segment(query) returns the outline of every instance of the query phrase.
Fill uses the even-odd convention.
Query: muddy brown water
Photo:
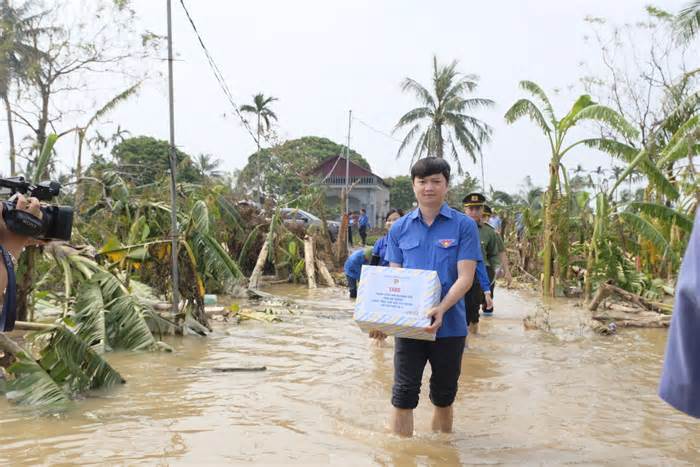
[[[416,417],[416,437],[401,440],[386,433],[392,377],[392,343],[376,349],[351,321],[351,305],[342,290],[322,289],[310,292],[299,287],[279,286],[269,291],[292,298],[300,304],[299,313],[273,325],[247,321],[239,326],[219,324],[210,338],[187,337],[168,341],[177,351],[172,354],[109,354],[110,361],[129,381],[118,389],[79,401],[66,414],[42,416],[0,400],[0,465],[112,464],[129,465],[226,464],[445,465],[478,464],[692,465],[700,463],[700,423],[669,408],[655,394],[666,340],[665,330],[625,331],[614,337],[583,337],[578,327],[578,311],[567,304],[555,304],[554,328],[564,330],[553,334],[524,330],[520,320],[535,301],[502,289],[498,296],[496,316],[482,321],[482,336],[471,340],[463,361],[459,394],[455,404],[455,433],[447,435],[429,432],[431,408],[424,389]],[[267,366],[265,373],[214,373],[211,367]]]

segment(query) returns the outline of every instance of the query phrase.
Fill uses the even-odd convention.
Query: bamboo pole
[[[309,289],[313,289],[317,288],[316,280],[315,276],[315,272],[314,257],[315,259],[314,249],[313,238],[308,235],[306,235],[304,239],[304,245],[305,265],[307,277],[308,285]]]

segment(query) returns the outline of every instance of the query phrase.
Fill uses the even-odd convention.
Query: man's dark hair
[[[402,209],[398,208],[393,208],[389,210],[385,217],[385,223],[391,215],[395,213],[399,214],[400,218],[404,216],[404,212]]]
[[[366,211],[366,209],[365,208],[361,208],[360,212],[361,211],[363,213],[367,212]]]
[[[422,178],[438,174],[442,174],[445,178],[447,182],[449,182],[451,169],[449,164],[444,159],[435,157],[429,157],[418,160],[411,168],[411,177],[412,181],[417,177]]]

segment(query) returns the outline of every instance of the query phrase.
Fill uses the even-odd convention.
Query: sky
[[[458,59],[460,72],[480,75],[480,83],[473,96],[491,98],[497,102],[492,110],[472,112],[494,128],[493,141],[483,149],[487,186],[516,192],[527,174],[538,185],[545,185],[548,159],[547,143],[540,131],[528,120],[507,126],[502,115],[522,95],[517,85],[522,78],[537,82],[550,94],[557,113],[563,114],[583,90],[578,81],[584,73],[582,62],[596,67],[601,53],[583,40],[591,31],[585,16],[605,17],[618,25],[643,19],[646,2],[633,0],[499,0],[487,1],[351,0],[260,0],[252,1],[210,0],[184,0],[238,104],[250,103],[255,92],[278,97],[273,108],[279,119],[276,130],[283,140],[315,134],[343,144],[347,139],[349,109],[357,119],[352,122],[350,146],[367,158],[375,173],[384,177],[407,174],[411,156],[396,158],[401,132],[388,136],[401,115],[417,104],[413,95],[402,93],[400,83],[407,76],[429,85],[433,54],[443,63]],[[256,144],[241,125],[216,82],[178,0],[173,0],[173,34],[175,53],[175,99],[176,145],[191,154],[209,153],[222,160],[225,171],[242,168]],[[109,119],[135,134],[168,139],[167,78],[150,79],[136,97],[119,107]],[[166,35],[165,0],[132,0],[140,28]],[[581,164],[588,169],[611,164],[607,156],[583,150],[571,154],[567,166]],[[655,5],[676,13],[686,2],[674,0],[658,0]],[[464,160],[466,170],[478,177],[481,170],[470,161]],[[154,60],[151,66],[167,71],[166,61]],[[64,145],[64,153],[74,150]]]

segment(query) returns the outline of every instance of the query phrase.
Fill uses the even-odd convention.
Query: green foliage
[[[271,120],[277,120],[277,116],[270,108],[270,104],[278,99],[274,97],[266,97],[261,93],[259,93],[254,96],[253,105],[245,105],[241,106],[240,111],[243,113],[249,113],[255,115],[258,120],[258,132],[257,137],[260,138],[262,129],[269,130],[271,126]]]
[[[39,360],[35,360],[26,352],[18,353],[16,362],[7,369],[13,377],[4,388],[7,398],[19,404],[43,407],[59,408],[69,402],[74,395],[91,389],[108,388],[116,384],[124,383],[124,379],[99,353],[95,347],[91,347],[83,338],[68,327],[73,321],[65,320],[37,334],[37,338],[47,340],[41,351]]]
[[[689,41],[696,37],[700,28],[700,0],[692,0],[679,14],[676,19],[675,25],[678,36],[684,40]]]
[[[613,137],[577,140],[572,143],[568,141],[569,131],[580,123],[586,121],[597,122],[620,138],[635,138],[638,132],[619,113],[605,106],[595,103],[589,95],[582,95],[576,100],[567,114],[559,120],[555,116],[550,102],[543,90],[537,85],[529,81],[522,81],[520,85],[534,100],[520,99],[506,112],[505,118],[508,123],[512,123],[521,118],[527,116],[541,128],[550,148],[549,181],[544,203],[543,248],[543,267],[544,281],[543,294],[547,296],[551,295],[552,261],[557,260],[559,264],[559,279],[563,279],[568,271],[568,250],[567,245],[571,215],[570,208],[575,205],[575,198],[570,196],[570,187],[562,161],[563,157],[576,146],[583,145],[619,154],[623,145]],[[565,192],[563,201],[558,199],[562,190],[562,181],[559,174],[563,174]],[[558,257],[553,257],[553,249],[556,245]],[[550,121],[545,121],[545,114]]]
[[[481,191],[481,182],[476,177],[472,177],[469,173],[465,173],[463,177],[456,179],[451,182],[453,184],[448,191],[447,201],[450,206],[461,211],[462,209],[462,200],[468,193]]]
[[[137,186],[152,184],[169,174],[169,142],[146,136],[139,136],[126,139],[112,148],[112,154],[115,159],[117,169],[127,181]],[[200,180],[197,171],[192,162],[192,157],[178,149],[176,153],[177,169],[177,180],[181,182],[195,182]]]
[[[40,365],[47,371],[54,381],[62,386],[70,394],[75,394],[92,389],[108,388],[125,382],[121,375],[108,364],[106,360],[84,341],[65,326],[60,325],[48,332],[50,337],[48,344],[41,352]]]
[[[15,378],[6,384],[5,391],[6,397],[17,404],[43,407],[65,405],[70,401],[69,395],[59,384],[55,382],[45,369],[25,352],[17,356],[17,361],[7,369]]]
[[[675,225],[684,231],[689,234],[693,227],[693,220],[687,216],[670,207],[661,204],[641,202],[632,202],[628,204],[628,210],[635,212],[642,213],[648,216],[656,219],[668,225]]]
[[[327,158],[345,154],[346,148],[326,138],[308,136],[297,139],[287,141],[280,145],[262,150],[251,155],[246,165],[239,174],[237,188],[239,192],[246,193],[257,189],[257,178],[261,169],[265,184],[265,192],[279,198],[287,196],[295,196],[302,192],[303,188],[313,182],[314,178],[311,170]],[[350,160],[367,169],[371,170],[368,162],[356,151],[350,150]]]
[[[58,135],[54,134],[50,134],[45,141],[38,158],[35,162],[35,165],[33,173],[33,180],[41,180],[47,178],[48,168],[53,151],[53,148],[58,139]]]
[[[411,209],[415,200],[415,196],[413,191],[411,177],[409,176],[399,176],[386,178],[383,180],[389,185],[390,193],[391,207],[407,211]]]
[[[662,257],[668,257],[674,255],[669,243],[661,232],[650,222],[644,218],[634,213],[626,211],[623,211],[616,214],[623,219],[625,223],[629,224],[634,230],[640,236],[653,244],[655,248],[659,251]]]

